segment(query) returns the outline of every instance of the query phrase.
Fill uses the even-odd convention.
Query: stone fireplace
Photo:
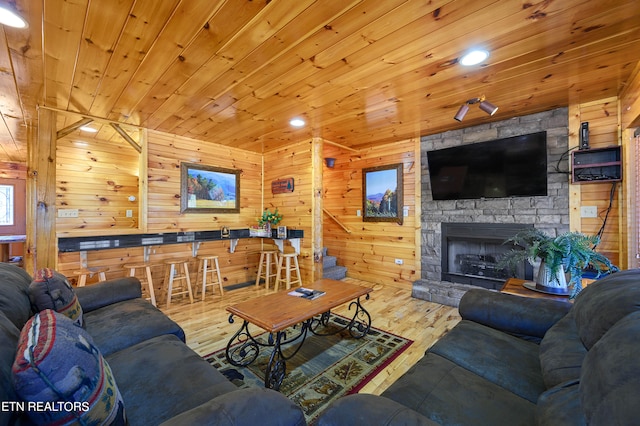
[[[523,262],[513,273],[499,266],[500,258],[507,252],[514,248],[512,245],[505,245],[504,242],[521,230],[532,227],[534,225],[507,224],[495,223],[491,224],[481,223],[442,223],[441,271],[441,281],[471,285],[498,290],[502,287],[505,280],[511,276],[529,280],[533,279],[533,270],[530,264]]]
[[[461,296],[470,288],[485,287],[499,289],[504,281],[500,278],[492,279],[490,284],[469,279],[465,282],[454,281],[451,275],[443,275],[443,251],[442,247],[443,229],[450,224],[490,224],[512,225],[518,228],[533,226],[553,236],[569,230],[569,201],[568,108],[558,109],[483,125],[421,137],[421,163],[422,167],[421,190],[422,199],[421,206],[421,279],[414,282],[412,295],[417,298],[457,307]],[[537,132],[547,131],[548,196],[433,201],[432,197],[428,169],[427,152],[432,150]],[[464,258],[466,271],[478,272],[489,264],[487,248],[481,246],[468,247],[468,257]],[[445,256],[450,262],[448,248]]]

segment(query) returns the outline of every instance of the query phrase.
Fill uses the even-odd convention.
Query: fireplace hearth
[[[513,277],[531,280],[533,276],[533,268],[526,262],[517,267],[515,271],[509,271],[498,267],[501,257],[514,247],[503,243],[508,239],[523,229],[534,227],[531,225],[521,224],[483,223],[442,223],[442,232],[441,263],[442,269],[441,280],[456,283],[472,285],[499,290],[508,278]]]

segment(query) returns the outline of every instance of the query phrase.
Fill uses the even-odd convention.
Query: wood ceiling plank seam
[[[288,24],[270,38],[258,48],[240,61],[232,69],[227,71],[214,81],[210,82],[204,90],[210,93],[215,93],[210,96],[215,101],[208,101],[196,114],[190,113],[191,118],[184,120],[180,125],[172,128],[165,126],[165,131],[174,132],[178,134],[185,134],[195,131],[192,129],[207,121],[210,114],[208,106],[213,102],[218,106],[218,99],[234,89],[234,102],[243,96],[251,94],[252,90],[247,86],[242,87],[242,83],[258,73],[266,66],[278,60],[291,51],[298,48],[298,44],[293,42],[284,43],[287,47],[276,54],[269,54],[270,62],[262,61],[262,65],[248,64],[243,63],[253,61],[254,56],[263,57],[270,49],[269,42],[276,42],[281,43],[287,39],[296,40],[300,42],[306,41],[309,37],[325,28],[327,23],[351,10],[363,0],[358,0],[340,5],[340,10],[328,10],[324,4],[317,3],[305,10],[305,13],[310,14],[318,21],[317,27],[308,31],[304,36],[287,35],[286,31],[291,31],[292,24]],[[295,26],[311,27],[311,23],[307,24],[296,22]],[[182,108],[177,115],[191,112]],[[319,7],[324,10],[314,11],[313,7]],[[207,129],[211,125],[206,123]],[[239,78],[235,75],[239,73]]]
[[[113,52],[128,20],[135,0],[118,0],[118,2],[110,2],[96,6],[97,2],[90,2],[86,15],[86,24],[83,30],[81,43],[78,53],[70,99],[70,103],[67,109],[89,114],[96,93],[104,77],[104,73],[113,57]]]
[[[128,19],[123,28],[122,34],[115,47],[111,60],[104,73],[103,82],[105,78],[109,83],[103,90],[98,89],[90,109],[92,114],[106,117],[117,99],[130,81],[134,73],[156,40],[158,35],[166,25],[167,21],[175,10],[180,0],[156,2],[147,2],[140,0],[136,0],[133,5]]]
[[[269,107],[265,107],[265,110],[269,110],[271,108]],[[340,71],[336,71],[336,73],[341,73],[342,70],[338,70]]]
[[[356,73],[374,75],[381,71],[362,66],[360,62],[354,65],[354,71],[343,73],[338,77],[330,81],[330,84],[341,85],[348,85],[361,84],[365,87],[370,86],[370,83],[361,83],[358,79],[358,75],[353,75]],[[402,71],[399,72],[403,72],[406,67],[411,72],[420,68],[420,64],[410,65],[409,66],[403,62],[396,64],[400,66],[394,68]],[[410,59],[418,61],[423,60],[423,55],[415,49],[413,52],[407,52],[406,56],[412,53],[416,54]],[[454,55],[460,50],[455,47],[458,43],[454,41],[447,44],[453,45],[450,54]],[[512,27],[498,26],[503,32],[511,32]],[[385,67],[378,60],[371,63],[379,68]],[[442,69],[441,63],[437,63],[433,66]],[[377,52],[372,57],[380,56]],[[508,30],[504,30],[505,27],[510,29]],[[447,67],[444,67],[445,72]],[[450,31],[446,32],[450,34]],[[395,49],[389,49],[393,51]],[[308,95],[312,97],[312,94]],[[303,96],[303,101],[305,100]],[[510,18],[512,15],[509,15]]]
[[[405,0],[399,0],[393,3],[388,1],[382,2],[375,2],[372,8],[370,2],[364,2],[340,16],[335,20],[328,23],[326,27],[316,33],[297,48],[295,61],[290,65],[283,61],[271,61],[269,66],[277,70],[274,74],[281,77],[275,80],[271,75],[267,78],[258,76],[258,80],[254,79],[250,88],[253,96],[249,98],[239,99],[237,108],[242,109],[269,96],[277,94],[282,86],[295,77],[297,82],[303,80],[318,68],[309,59],[313,57],[318,53],[339,43],[332,38],[337,36],[341,40],[359,29],[359,25],[355,25],[358,15],[366,15],[370,21],[379,17],[389,9],[405,2]],[[300,66],[308,67],[309,73],[300,73]],[[327,29],[332,37],[327,37]]]
[[[196,16],[201,16],[206,9],[206,19],[203,25],[196,30],[186,33],[184,37],[188,40],[186,44],[179,44],[171,41],[180,34],[183,27],[192,27],[188,25],[183,25],[183,21],[175,16],[192,16],[179,9],[186,7],[183,1],[169,20],[165,28],[144,58],[158,58],[156,51],[168,52],[170,59],[164,60],[162,66],[154,66],[152,59],[144,60],[131,78],[136,87],[129,87],[117,101],[109,117],[116,115],[116,119],[123,115],[128,121],[133,113],[139,110],[138,106],[148,95],[149,91],[162,75],[166,74],[175,63],[191,46],[203,30],[226,2],[219,2],[217,8],[210,9],[210,0],[198,0],[196,9],[192,4],[190,10]],[[140,125],[144,125],[145,117],[134,117]],[[187,24],[192,18],[186,18],[184,23]],[[136,78],[140,75],[142,76],[137,82]],[[170,55],[175,50],[176,56]],[[121,110],[126,107],[128,111]],[[168,46],[174,46],[171,50]]]
[[[372,23],[367,24],[370,26],[372,26],[376,22],[382,19],[382,17],[377,17],[377,19]],[[435,6],[430,6],[429,10],[428,10],[423,13],[427,14],[431,12],[432,11],[432,7],[434,7]],[[400,6],[392,8],[394,11],[400,8]],[[270,107],[265,107],[266,110],[270,109]],[[412,13],[410,14],[414,15],[413,10],[411,11]],[[357,35],[358,38],[360,38],[360,35]],[[331,45],[335,47],[336,44]],[[386,16],[385,14],[384,16]],[[185,127],[187,127],[186,125]],[[314,66],[315,68],[315,65]]]
[[[318,0],[296,1],[296,7],[292,8],[290,4],[271,2],[268,7],[264,8],[226,43],[195,73],[186,80],[177,91],[168,98],[145,122],[149,127],[169,132],[173,130],[170,126],[162,125],[173,116],[179,116],[182,111],[182,105],[188,103],[197,105],[187,111],[203,109],[212,102],[216,94],[206,95],[207,87],[212,86],[210,75],[218,75],[215,70],[229,68],[233,70],[236,64],[251,54],[274,35],[287,26],[287,24]],[[257,37],[253,34],[260,28],[264,28],[264,33]],[[214,64],[223,64],[220,68]],[[281,24],[275,26],[272,22]]]
[[[228,1],[229,8],[219,8],[207,22],[207,27],[199,32],[185,49],[171,63],[163,75],[152,85],[143,98],[139,99],[137,105],[142,103],[145,107],[136,109],[138,116],[144,118],[143,124],[149,126],[147,120],[163,103],[170,96],[178,91],[183,81],[196,72],[224,45],[228,43],[234,31],[243,26],[257,14],[266,4],[254,2],[247,4],[240,12]],[[229,25],[228,14],[233,14],[235,25]],[[221,34],[213,30],[223,26],[228,30]],[[224,25],[217,25],[219,20]]]
[[[48,0],[43,4],[42,23],[42,30],[46,34],[53,32],[51,39],[42,35],[42,48],[43,78],[45,86],[43,96],[45,105],[58,107],[66,111],[70,102],[71,90],[83,30],[86,23],[86,12],[88,8],[88,0],[82,0],[74,2],[61,2],[54,0]]]
[[[489,70],[485,72],[494,75],[500,74],[501,78],[494,83],[497,84],[502,83],[506,81],[513,80],[515,81],[514,86],[518,85],[517,81],[523,78],[530,79],[531,70],[528,74],[506,75],[502,72],[495,72]],[[550,68],[563,68],[563,65],[551,65],[543,66],[542,64],[533,68],[537,68],[533,71],[540,75],[547,76],[550,72],[546,70]],[[441,91],[431,93],[441,99],[447,96],[446,91]],[[581,68],[589,65],[583,60],[585,59],[577,58],[573,62],[580,63]],[[638,47],[637,43],[631,42],[631,47],[626,51],[631,52]],[[445,87],[451,87],[447,84],[447,81],[438,81],[439,85]],[[373,104],[372,109],[385,108],[385,101],[378,108]],[[610,48],[603,48],[601,51],[611,53]],[[354,105],[345,104],[342,106],[347,109]],[[420,97],[422,93],[421,88],[417,94],[416,92],[416,97]],[[410,97],[411,93],[407,92],[404,96]],[[614,45],[618,45],[620,44],[614,41]],[[543,73],[547,71],[547,75]],[[482,77],[483,81],[486,77]],[[606,62],[611,63],[611,60]]]

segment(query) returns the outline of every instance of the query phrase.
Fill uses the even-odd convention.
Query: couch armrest
[[[83,311],[88,312],[119,302],[126,300],[138,298],[142,296],[140,281],[134,277],[127,277],[109,280],[83,287],[78,287],[74,289]]]
[[[568,302],[546,299],[525,297],[479,289],[473,289],[466,292],[459,303],[459,312],[463,319],[473,321],[520,337],[539,341],[545,334],[550,327],[567,314],[572,305]]]
[[[438,424],[417,412],[390,399],[380,396],[368,394],[354,394],[340,398],[331,404],[318,419],[315,426],[357,425],[380,426],[408,426],[412,425],[419,426],[434,426]]]
[[[162,423],[162,426],[205,425],[228,426],[306,426],[306,420],[300,407],[278,392],[270,389],[262,388],[247,388],[230,392],[217,397],[199,406],[178,415]]]

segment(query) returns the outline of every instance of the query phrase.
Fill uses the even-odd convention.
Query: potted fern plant
[[[524,261],[528,261],[533,264],[536,257],[541,260],[535,286],[525,282],[525,287],[542,292],[563,295],[570,295],[573,299],[582,289],[581,279],[584,269],[593,268],[597,273],[597,277],[606,272],[614,272],[619,269],[605,256],[595,251],[600,238],[577,232],[567,232],[554,237],[550,236],[535,228],[531,228],[520,232],[505,242],[520,246],[507,252],[500,263],[503,267],[511,267]],[[567,283],[565,274],[569,274],[569,282]]]

